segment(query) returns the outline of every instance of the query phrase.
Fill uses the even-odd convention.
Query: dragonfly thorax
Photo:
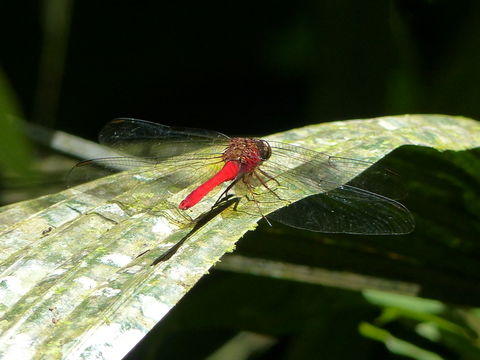
[[[231,138],[229,145],[224,152],[222,157],[224,162],[233,161],[239,162],[242,166],[244,172],[252,172],[259,164],[271,157],[271,148],[267,141],[258,139],[242,138]]]

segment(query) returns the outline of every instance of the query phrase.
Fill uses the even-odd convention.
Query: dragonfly
[[[176,206],[180,211],[188,212],[216,195],[214,206],[226,198],[237,196],[244,211],[297,228],[318,232],[381,235],[396,235],[410,233],[414,228],[414,220],[408,209],[397,201],[387,197],[390,193],[395,194],[401,185],[393,172],[366,161],[333,156],[291,144],[255,138],[231,137],[215,131],[201,129],[174,127],[132,118],[118,118],[105,125],[99,135],[99,142],[113,149],[122,156],[111,157],[82,161],[73,170],[99,166],[112,172],[124,171],[124,180],[132,176],[144,180],[148,187],[136,186],[131,193],[141,201],[160,202],[170,195],[187,190]],[[241,205],[236,209],[242,211]],[[361,176],[369,172],[367,177]]]

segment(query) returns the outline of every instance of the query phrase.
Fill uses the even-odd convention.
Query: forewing
[[[313,193],[329,191],[347,183],[353,186],[388,197],[397,199],[403,197],[406,192],[399,176],[390,170],[380,165],[365,161],[334,156],[293,145],[281,143],[271,142],[272,148],[272,157],[262,165],[263,169],[280,182],[291,182],[302,183],[305,191]]]
[[[100,131],[99,138],[100,143],[115,149],[121,153],[141,157],[169,158],[188,153],[194,153],[199,150],[214,145],[228,145],[229,139],[226,135],[213,131],[189,128],[172,127],[143,120],[128,118],[119,118],[110,122]]]

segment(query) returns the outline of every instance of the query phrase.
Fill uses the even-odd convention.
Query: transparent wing
[[[385,168],[368,162],[352,159],[336,157],[295,146],[281,143],[272,143],[272,157],[260,166],[256,176],[261,178],[256,182],[257,197],[266,206],[262,207],[268,212],[268,204],[283,202],[286,206],[269,215],[272,219],[294,227],[308,230],[335,233],[370,234],[401,234],[411,232],[414,226],[412,216],[403,205],[383,195],[398,197],[404,192],[398,176]]]
[[[229,141],[229,137],[218,132],[200,129],[172,127],[143,120],[128,118],[118,118],[105,125],[99,135],[99,142],[104,145],[108,146],[124,154],[149,158],[153,157],[160,158],[168,158],[188,153],[192,153],[209,146],[222,144],[226,146]]]
[[[286,181],[302,182],[304,187],[311,187],[314,192],[326,192],[347,183],[356,187],[389,197],[397,199],[405,196],[406,191],[398,175],[390,170],[372,162],[334,156],[293,145],[274,142],[269,142],[272,147],[272,157],[262,165],[262,169],[278,179],[284,177]]]
[[[203,167],[207,167],[212,164],[222,163],[221,150],[224,148],[220,146],[216,148],[212,147],[206,148],[207,152],[200,152],[186,156],[179,156],[172,158],[163,158],[155,157],[145,158],[123,157],[112,157],[93,159],[80,162],[73,167],[67,176],[67,182],[69,187],[75,185],[120,172],[137,169],[133,172],[129,172],[129,174],[139,176],[144,173],[153,171],[157,172],[159,176],[166,171],[171,172],[176,169],[186,169],[190,171]]]
[[[177,207],[180,202],[195,186],[199,185],[211,177],[220,170],[224,163],[221,158],[212,157],[203,159],[193,158],[183,158],[156,163],[153,159],[143,159],[123,157],[98,159],[81,162],[71,170],[68,179],[70,185],[84,182],[93,178],[102,177],[106,175],[113,175],[102,179],[102,183],[97,186],[85,186],[84,191],[108,201],[114,201],[131,214],[148,211],[153,212]]]
[[[150,171],[149,166],[159,165],[157,169],[175,164],[176,168],[198,169],[207,162],[215,162],[221,159],[221,155],[228,144],[229,138],[222,134],[212,131],[197,129],[171,127],[137,119],[121,118],[112,121],[103,127],[99,135],[99,142],[117,151],[121,154],[127,154],[132,156],[123,156],[90,160],[79,163],[70,172],[67,178],[67,182],[69,186],[88,181],[122,171],[135,169],[139,169],[137,173]]]
[[[409,211],[401,204],[391,199],[348,185],[344,185],[328,192],[309,196],[293,203],[268,215],[269,218],[287,225],[297,228],[320,232],[379,235],[407,234],[414,230],[414,220]]]

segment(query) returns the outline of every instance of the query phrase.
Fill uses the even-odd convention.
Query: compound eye
[[[264,140],[261,140],[261,154],[262,160],[267,160],[270,158],[272,151],[270,146],[268,142]]]

